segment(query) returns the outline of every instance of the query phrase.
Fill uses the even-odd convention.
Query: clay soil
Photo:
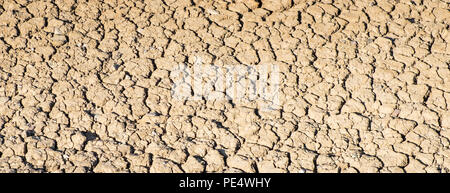
[[[0,172],[293,172],[450,172],[450,43],[449,29],[450,19],[449,2],[445,0],[325,0],[321,1],[305,0],[218,0],[163,0],[128,1],[116,0],[92,1],[57,0],[45,1],[13,0],[0,0]],[[242,65],[257,66],[267,62],[280,67],[280,104],[278,109],[262,111],[257,101],[238,102],[231,100],[175,100],[171,94],[171,69],[180,62],[192,66],[199,57],[206,63],[217,65]]]

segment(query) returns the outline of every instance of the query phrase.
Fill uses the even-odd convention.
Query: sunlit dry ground
[[[450,19],[449,2],[444,0],[372,0],[356,1],[268,0],[208,1],[204,0],[128,1],[84,1],[56,0],[52,1],[0,0],[0,172],[450,172],[450,62],[449,29]],[[278,65],[280,72],[280,107],[269,111],[263,110],[257,101],[209,100],[177,100],[171,94],[171,70],[180,63],[192,66],[199,57],[204,64],[257,66],[264,64]]]

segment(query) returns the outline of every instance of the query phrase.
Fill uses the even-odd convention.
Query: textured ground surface
[[[48,1],[0,0],[0,172],[371,172],[450,172],[450,105],[449,34],[450,14],[448,1],[428,0],[412,0],[316,1],[288,0],[236,1],[167,0],[163,2],[155,0],[139,2],[106,0],[102,2],[61,0]],[[271,63],[279,65],[281,73],[281,110],[259,111],[258,103],[204,100],[183,102],[172,98],[170,92],[171,80],[169,76],[171,67],[179,63],[193,64],[198,56],[206,63],[216,64],[256,65]]]

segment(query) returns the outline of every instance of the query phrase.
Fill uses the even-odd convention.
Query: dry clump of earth
[[[130,1],[114,0],[94,1],[54,0],[48,1],[0,0],[0,172],[319,172],[450,172],[450,19],[449,2],[444,0],[324,0],[320,1],[308,0],[221,0],[160,0]],[[179,101],[172,98],[170,73],[173,66],[179,63],[193,64],[197,57],[201,57],[205,63],[215,64],[256,65],[271,63],[279,66],[282,79],[280,87],[280,108],[270,111],[261,111],[257,102],[240,102],[213,100]]]

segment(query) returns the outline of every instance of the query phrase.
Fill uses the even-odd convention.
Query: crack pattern
[[[450,34],[450,4],[442,0],[364,0],[360,1],[306,0],[172,0],[126,1],[46,0],[38,1],[0,0],[0,172],[320,172],[450,172]],[[171,97],[171,86],[174,81],[170,76],[174,66],[182,62],[192,67],[199,60],[207,64],[256,66],[266,63],[277,64],[280,68],[280,108],[263,112],[256,101],[213,100],[181,101]],[[249,78],[244,76],[236,82],[240,83]],[[210,88],[214,91],[219,87],[214,85]]]

